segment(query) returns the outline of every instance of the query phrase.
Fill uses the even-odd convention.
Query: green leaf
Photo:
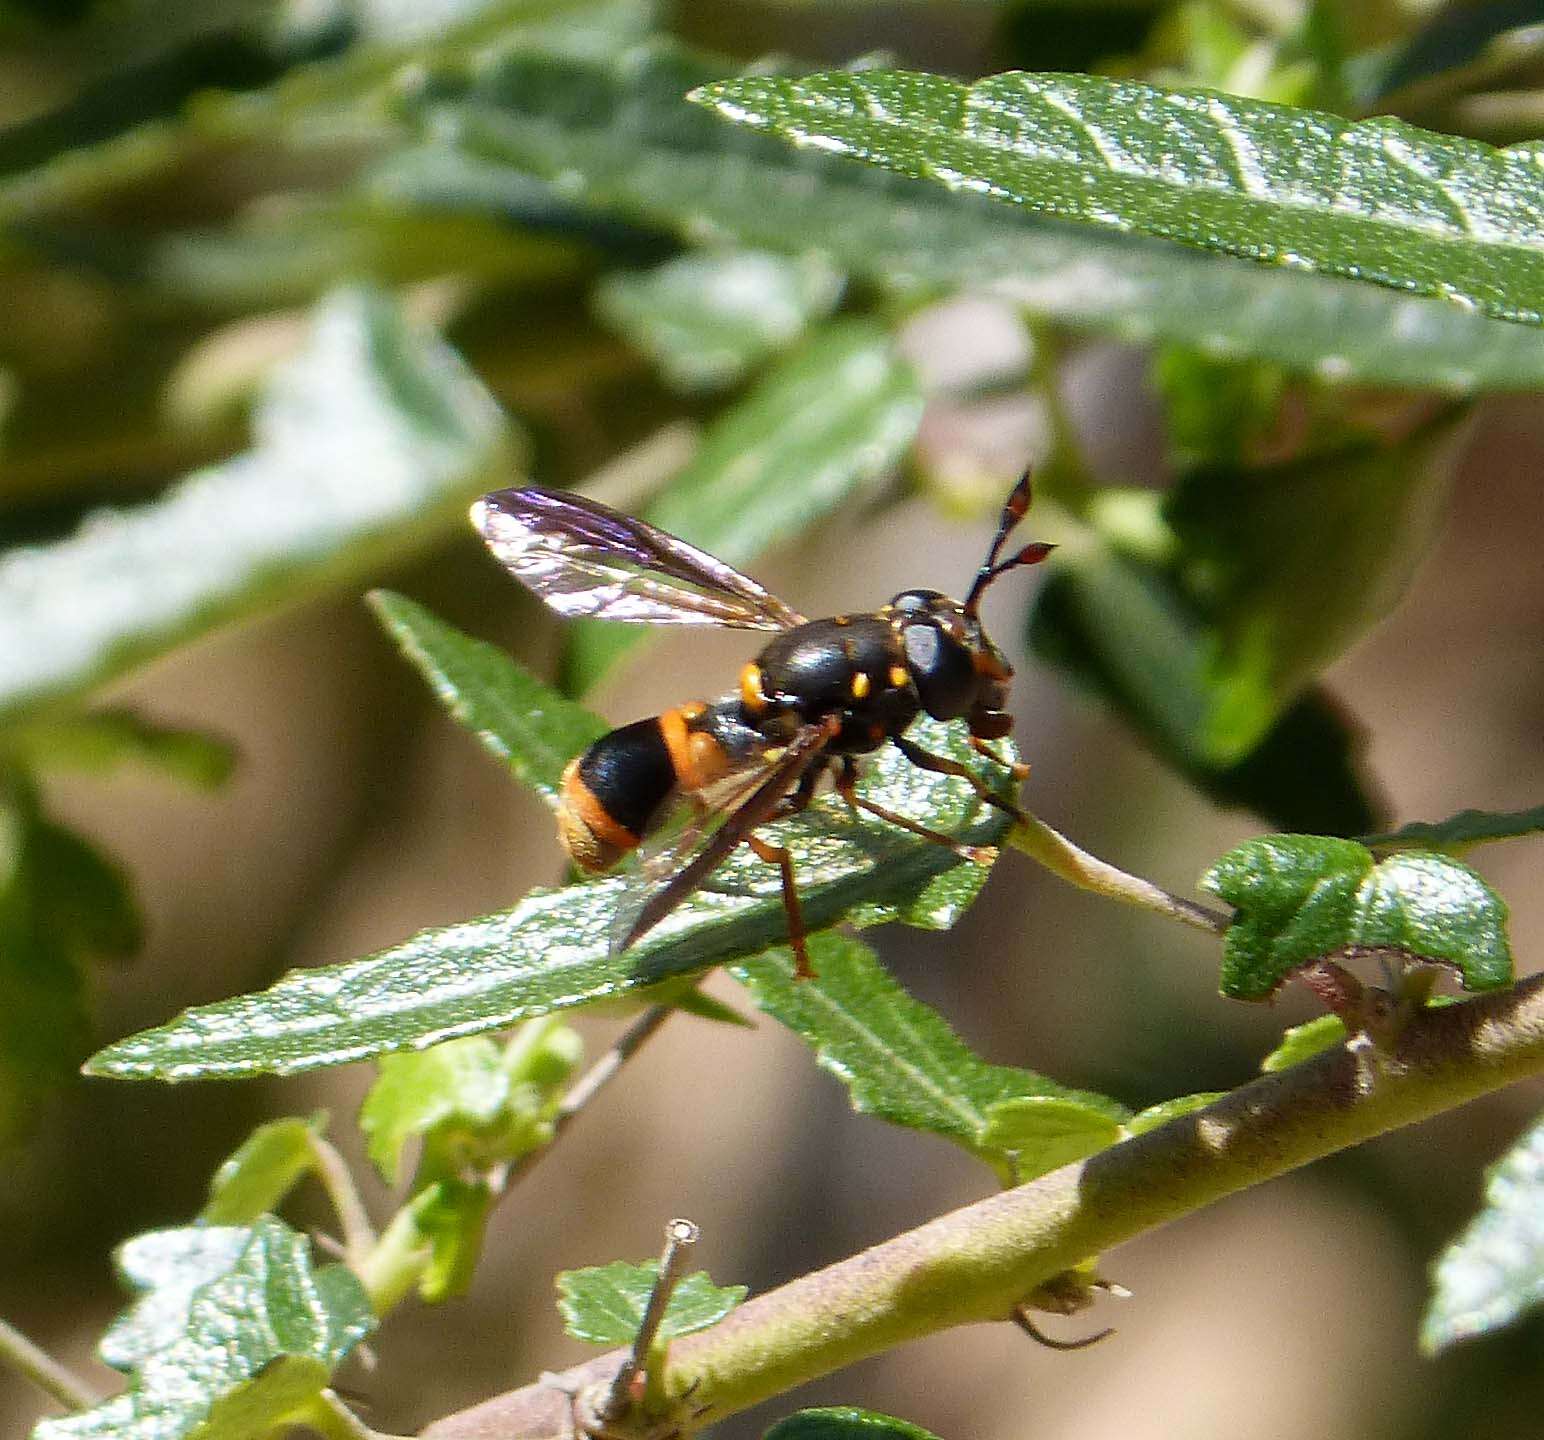
[[[1380,862],[1360,843],[1324,837],[1282,835],[1251,840],[1224,855],[1202,876],[1201,887],[1234,905],[1240,912],[1225,936],[1221,992],[1238,999],[1266,999],[1296,968],[1321,957],[1394,950],[1415,958],[1454,966],[1468,990],[1494,989],[1512,983],[1512,959],[1506,932],[1507,907],[1473,870],[1457,861],[1437,854],[1403,851]]]
[[[49,718],[14,727],[0,738],[2,748],[30,767],[41,770],[58,769],[105,775],[125,765],[140,766],[195,787],[213,790],[226,782],[236,766],[236,753],[230,743],[205,732],[158,725],[127,709],[108,709]]]
[[[763,1440],[939,1440],[932,1433],[890,1416],[850,1407],[832,1407],[804,1410],[781,1420],[765,1433]]]
[[[421,1053],[383,1056],[379,1075],[360,1108],[359,1125],[367,1139],[369,1156],[388,1184],[402,1182],[404,1151],[410,1141],[449,1126],[480,1128],[494,1124],[509,1101],[511,1085],[497,1046],[485,1038],[469,1038],[441,1044]]]
[[[1343,1043],[1347,1037],[1345,1024],[1337,1015],[1325,1014],[1286,1030],[1277,1046],[1262,1060],[1260,1068],[1263,1073],[1272,1073],[1283,1070]]]
[[[38,1101],[47,1091],[71,1081],[91,1041],[84,970],[87,961],[125,958],[139,947],[144,929],[124,872],[82,838],[48,820],[39,810],[36,794],[23,779],[0,776],[0,997],[0,1143],[24,1133],[39,1117]]]
[[[620,954],[611,949],[618,903],[629,889],[625,876],[607,877],[561,890],[533,892],[511,911],[433,930],[364,959],[288,975],[267,991],[193,1009],[164,1027],[118,1042],[91,1060],[91,1074],[171,1080],[302,1071],[499,1029],[523,1018],[629,994],[764,948],[787,934],[778,873],[742,849],[713,875],[708,885],[635,946]],[[864,924],[897,918],[932,929],[952,925],[984,883],[986,867],[961,860],[953,851],[878,822],[854,821],[840,802],[829,796],[769,833],[783,835],[793,852],[805,917],[813,930],[847,919]],[[867,767],[859,792],[973,845],[995,845],[1007,828],[1002,812],[980,802],[963,782],[920,770],[888,746]],[[994,770],[970,749],[961,727],[919,722],[912,732],[918,742],[992,777]]]
[[[1483,1206],[1462,1234],[1446,1249],[1434,1268],[1432,1297],[1421,1326],[1420,1341],[1424,1353],[1435,1354],[1456,1342],[1503,1328],[1544,1301],[1544,1122],[1537,1122],[1487,1175]]]
[[[435,1183],[422,1197],[425,1203],[414,1205],[418,1227],[429,1239],[430,1257],[418,1280],[418,1295],[427,1303],[440,1303],[467,1293],[474,1276],[496,1195],[486,1180],[443,1179]]]
[[[1383,118],[1353,123],[1334,115],[1201,90],[1162,88],[1086,75],[1009,73],[966,85],[926,74],[870,70],[821,74],[797,80],[753,75],[705,86],[691,97],[733,121],[957,189],[972,189],[1045,214],[1121,231],[1135,231],[1254,260],[1368,281],[1417,294],[1441,296],[1499,318],[1537,324],[1544,319],[1544,205],[1536,155],[1526,148],[1504,151]]]
[[[831,314],[842,292],[841,275],[817,254],[791,258],[757,250],[717,250],[681,256],[645,273],[613,273],[598,286],[593,302],[602,321],[651,358],[672,385],[684,391],[716,390],[735,384],[760,362],[797,341],[813,322]]]
[[[1134,1137],[1148,1132],[1172,1120],[1206,1107],[1224,1096],[1227,1091],[1197,1092],[1197,1093],[1175,1097],[1143,1109],[1126,1121],[1122,1128],[1126,1137]]]
[[[360,1283],[341,1265],[312,1270],[305,1239],[270,1216],[247,1228],[204,1226],[145,1234],[127,1243],[118,1254],[124,1279],[146,1293],[104,1336],[100,1349],[105,1362],[132,1375],[129,1389],[86,1412],[39,1422],[34,1440],[257,1440],[303,1409],[327,1384],[333,1370],[375,1323]]]
[[[1179,467],[1203,463],[1242,465],[1277,422],[1287,381],[1280,367],[1209,356],[1194,350],[1170,345],[1157,356],[1152,368],[1153,381],[1164,398],[1170,451]]]
[[[1049,1095],[1029,1095],[992,1103],[985,1108],[986,1125],[979,1142],[984,1150],[1009,1155],[1015,1181],[1020,1184],[1097,1152],[1121,1140],[1124,1126],[1107,1109]]]
[[[890,333],[872,321],[846,320],[813,335],[709,427],[692,462],[644,513],[645,519],[735,565],[745,565],[764,552],[794,538],[843,504],[872,491],[898,461],[914,437],[923,405],[916,376],[896,352]],[[583,621],[570,629],[563,674],[569,689],[582,693],[624,652],[647,637],[643,626]]]
[[[1111,1125],[1125,1118],[1125,1109],[1105,1097],[1066,1088],[1030,1070],[985,1063],[962,1042],[938,1013],[906,993],[863,942],[838,933],[811,938],[810,951],[816,979],[795,981],[790,954],[779,950],[733,966],[732,973],[747,987],[758,1006],[793,1031],[815,1051],[817,1062],[847,1086],[854,1109],[903,1126],[944,1136],[1011,1175],[1013,1146],[992,1139],[993,1110],[1003,1103],[1033,1096],[1075,1109],[1093,1125],[1101,1115]]]
[[[918,299],[963,287],[997,294],[1056,324],[1114,334],[1127,341],[1164,340],[1221,358],[1252,357],[1320,378],[1447,390],[1534,389],[1544,382],[1544,335],[1453,306],[1338,279],[1245,264],[1220,264],[1211,256],[1143,238],[1036,220],[982,197],[875,172],[807,151],[795,154],[765,137],[714,123],[681,100],[685,89],[727,74],[730,62],[656,44],[601,60],[515,48],[457,84],[442,79],[409,102],[430,142],[374,178],[379,191],[421,203],[520,212],[530,205],[530,174],[559,183],[564,200],[593,212],[667,228],[689,241],[729,242],[798,256],[819,250],[836,268]]]
[[[289,1117],[260,1125],[217,1169],[210,1183],[210,1196],[198,1218],[211,1227],[249,1225],[274,1208],[315,1165],[314,1139],[322,1134],[328,1121],[324,1111],[307,1118]]]
[[[1544,805],[1526,810],[1507,812],[1496,812],[1467,809],[1437,823],[1411,822],[1390,833],[1363,838],[1363,843],[1372,848],[1416,847],[1458,855],[1477,845],[1544,832]]]
[[[1341,453],[1248,470],[1225,466],[1190,472],[1164,507],[1181,547],[1176,564],[1211,621],[1205,678],[1211,704],[1199,736],[1204,757],[1220,765],[1233,764],[1254,748],[1311,681],[1398,603],[1434,538],[1446,507],[1454,427],[1447,418],[1393,445],[1359,445]]]
[[[538,36],[552,22],[608,35],[614,43],[648,29],[648,6],[626,0],[456,0],[453,16],[442,4],[427,12],[436,31],[428,38],[413,20],[414,7],[392,6],[393,19],[364,26],[373,43],[351,45],[338,54],[293,67],[269,86],[240,93],[210,90],[195,94],[178,114],[148,120],[93,144],[81,144],[78,133],[45,161],[6,177],[0,188],[0,224],[26,221],[156,177],[222,146],[244,145],[336,148],[340,140],[378,141],[391,135],[388,101],[407,64],[429,70],[474,56],[493,39],[523,32]],[[133,114],[133,89],[129,104],[115,106],[114,115]],[[363,7],[350,4],[348,20],[358,23]]]
[[[1345,716],[1322,694],[1311,692],[1279,718],[1252,750],[1230,764],[1209,753],[1207,742],[1217,704],[1207,661],[1213,650],[1211,635],[1189,600],[1164,570],[1095,541],[1063,545],[1036,599],[1028,635],[1032,648],[1121,715],[1161,758],[1222,805],[1249,807],[1277,827],[1353,834],[1368,827],[1376,813],[1359,768],[1361,737]]]
[[[358,291],[335,294],[317,309],[305,350],[275,370],[255,415],[256,446],[235,460],[188,477],[156,500],[133,510],[100,512],[71,537],[52,545],[14,550],[0,559],[0,719],[7,720],[95,685],[222,622],[320,590],[347,584],[460,520],[464,503],[503,475],[510,457],[506,427],[487,394],[449,349],[407,323],[386,298]]]
[[[610,728],[603,720],[539,681],[502,650],[470,637],[404,596],[378,589],[367,597],[378,618],[451,714],[507,766],[516,779],[535,788],[550,804],[557,794],[563,768],[569,759]]]
[[[567,1333],[580,1340],[604,1346],[629,1345],[637,1334],[659,1271],[658,1262],[640,1264],[618,1261],[606,1265],[560,1272],[556,1278],[559,1308]],[[720,1321],[743,1301],[749,1290],[744,1286],[717,1287],[705,1271],[687,1274],[672,1292],[658,1334],[663,1341],[698,1332]]]

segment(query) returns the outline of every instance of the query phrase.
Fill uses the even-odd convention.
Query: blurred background
[[[338,566],[313,554],[134,636],[114,631],[72,673],[10,685],[1,699],[29,724],[88,701],[231,742],[238,763],[223,787],[178,786],[151,767],[37,763],[45,814],[123,867],[145,920],[142,948],[84,971],[98,1044],[309,965],[348,960],[432,926],[499,909],[564,873],[548,814],[439,709],[360,603],[366,587],[391,585],[548,675],[580,673],[570,636],[500,572],[459,517],[465,498],[520,473],[642,504],[703,455],[804,336],[844,322],[874,326],[919,399],[899,441],[871,435],[838,498],[753,559],[752,572],[810,616],[878,604],[906,585],[960,591],[980,559],[1002,496],[1026,462],[1048,474],[1033,532],[1150,561],[1154,504],[1204,467],[1270,476],[1369,436],[1432,481],[1430,513],[1389,594],[1312,654],[1292,694],[1334,697],[1333,741],[1283,742],[1275,787],[1242,782],[1236,763],[1185,757],[1088,628],[1066,622],[1077,570],[1013,576],[988,597],[987,625],[1018,666],[1015,707],[1034,811],[1096,853],[1183,893],[1226,847],[1270,827],[1359,831],[1473,807],[1516,810],[1544,794],[1544,525],[1539,360],[1514,349],[1511,372],[1395,384],[1397,352],[1358,287],[1326,281],[1316,362],[1270,350],[1207,356],[1171,317],[1077,295],[1077,268],[874,281],[813,240],[800,271],[746,282],[757,315],[680,315],[643,284],[682,253],[682,233],[597,179],[602,162],[568,137],[634,123],[583,89],[448,52],[511,44],[605,68],[655,34],[740,63],[768,53],[829,65],[868,55],[967,76],[1008,68],[1086,68],[1224,84],[1317,103],[1371,54],[1440,74],[1544,15],[1539,6],[1011,4],[810,5],[693,0],[659,8],[369,0],[10,0],[0,16],[0,533],[7,548],[60,544],[98,506],[137,507],[327,404],[300,376],[276,420],[270,377],[317,341],[309,307],[341,282],[371,281],[415,339],[498,402],[510,432]],[[720,1428],[723,1440],[748,1440],[797,1404],[868,1404],[956,1440],[1031,1436],[1417,1439],[1532,1435],[1544,1400],[1540,1321],[1426,1361],[1414,1349],[1429,1263],[1476,1207],[1483,1171],[1528,1123],[1542,1096],[1527,1085],[1242,1196],[1106,1256],[1104,1271],[1136,1297],[1045,1328],[1062,1337],[1114,1323],[1119,1335],[1083,1354],[1053,1354],[1005,1325],[950,1334],[869,1363]],[[398,1434],[582,1356],[551,1304],[555,1270],[655,1254],[667,1217],[697,1220],[713,1278],[764,1290],[989,1192],[992,1176],[947,1143],[858,1117],[796,1039],[765,1019],[751,1032],[677,1016],[498,1212],[473,1293],[438,1310],[406,1304],[377,1337],[378,1368],[346,1375],[374,1427]],[[1068,888],[1011,852],[957,930],[877,932],[884,961],[982,1055],[1142,1104],[1247,1082],[1283,1027],[1314,1013],[1301,994],[1252,1008],[1218,998],[1214,944]],[[196,1214],[213,1168],[262,1118],[328,1109],[339,1145],[367,1171],[351,1116],[371,1078],[362,1065],[282,1082],[169,1086],[69,1080],[86,1038],[50,1085],[12,1074],[12,1134],[0,1165],[0,1312],[108,1388],[91,1346],[122,1302],[109,1254],[129,1234]],[[661,636],[606,670],[586,700],[618,723],[724,689],[749,652],[745,636]],[[1408,70],[1401,114],[1501,141],[1531,135],[1522,111],[1475,100],[1539,92],[1532,70],[1421,92]],[[1473,861],[1510,904],[1519,969],[1534,970],[1544,931],[1536,846],[1481,849]],[[497,85],[526,130],[475,173],[438,104]],[[41,1410],[31,1390],[0,1372],[0,1432],[24,1434]],[[1305,536],[1307,573],[1376,564],[1328,533]],[[374,452],[344,422],[326,462],[370,485]],[[1339,70],[1297,42],[1328,10],[1341,22]],[[1121,265],[1089,242],[1080,283],[1102,290]],[[598,1052],[623,1021],[580,1014],[574,1022]],[[1202,635],[1218,620],[1199,581],[1187,596]],[[1185,418],[1197,393],[1234,417],[1227,425]],[[1490,321],[1474,353],[1525,344]],[[760,325],[791,284],[790,319]],[[325,1221],[306,1191],[295,1223]],[[777,332],[741,355],[742,330]]]

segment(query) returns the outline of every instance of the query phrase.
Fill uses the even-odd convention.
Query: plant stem
[[[67,1409],[74,1411],[90,1409],[98,1403],[99,1397],[82,1381],[19,1330],[0,1318],[0,1361],[19,1373]]]
[[[1392,1129],[1424,1119],[1515,1081],[1544,1072],[1544,977],[1534,977],[1508,992],[1420,1013],[1382,1051],[1340,1046],[1289,1069],[1262,1077],[1210,1105],[1013,1190],[1002,1192],[748,1302],[717,1326],[672,1343],[665,1384],[694,1430],[895,1345],[962,1324],[1008,1320],[1016,1304],[1051,1277],[1107,1249],[1237,1192]],[[569,1398],[559,1389],[539,1383],[434,1423],[423,1433],[437,1440],[546,1440],[561,1434]],[[609,1383],[627,1354],[616,1350],[558,1378],[578,1388]]]
[[[311,1133],[309,1141],[318,1177],[329,1198],[342,1230],[346,1261],[357,1270],[376,1246],[377,1237],[349,1168],[341,1155],[332,1144],[320,1135]]]
[[[1088,853],[1027,811],[1010,833],[1008,842],[1060,877],[1081,888],[1154,911],[1213,934],[1223,934],[1233,921],[1231,916],[1175,894]]]
[[[526,1155],[511,1168],[507,1183],[511,1185],[526,1176],[554,1146],[557,1140],[580,1113],[619,1072],[624,1064],[641,1048],[676,1011],[674,1005],[656,1005],[643,1012],[613,1044],[567,1092],[553,1118],[553,1133],[551,1141]]]

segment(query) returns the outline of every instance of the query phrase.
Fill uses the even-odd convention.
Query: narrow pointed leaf
[[[504,1028],[523,1018],[629,994],[764,948],[787,935],[778,872],[742,850],[711,877],[709,884],[633,948],[618,954],[610,949],[616,908],[628,882],[609,877],[555,891],[534,891],[508,912],[428,931],[362,960],[291,974],[266,991],[191,1010],[165,1026],[121,1041],[92,1058],[91,1073],[126,1078],[186,1079],[300,1071]],[[953,851],[878,822],[854,821],[840,802],[827,796],[781,828],[794,855],[806,919],[815,930],[848,918],[859,924],[898,919],[932,929],[952,924],[984,883],[987,867],[961,860]],[[875,757],[861,784],[863,794],[971,844],[994,845],[1006,831],[1006,819],[961,782],[917,769],[889,746]],[[991,775],[992,769],[969,749],[960,727],[927,723],[916,728],[918,742]]]
[[[692,97],[736,122],[957,189],[973,190],[1051,216],[1166,238],[1244,258],[1363,280],[1414,293],[1448,298],[1499,318],[1537,324],[1544,319],[1544,193],[1535,152],[1525,148],[1505,151],[1384,118],[1353,123],[1338,116],[1203,90],[1169,89],[1087,75],[1007,73],[965,85],[938,76],[896,71],[822,73],[796,80],[754,75],[705,86]]]
[[[342,1265],[313,1270],[306,1240],[270,1216],[247,1228],[205,1226],[138,1236],[119,1252],[124,1277],[146,1293],[103,1337],[103,1358],[132,1376],[128,1390],[87,1411],[39,1423],[34,1440],[214,1440],[218,1436],[256,1437],[280,1429],[320,1393],[338,1364],[375,1324],[368,1300],[360,1284]]]
[[[1432,1298],[1421,1325],[1421,1347],[1428,1355],[1459,1341],[1499,1329],[1537,1308],[1544,1299],[1544,1122],[1537,1122],[1487,1175],[1484,1205],[1465,1230],[1442,1255],[1434,1270]]]
[[[763,1440],[939,1440],[932,1433],[897,1418],[851,1407],[830,1407],[802,1411],[781,1420],[765,1433]]]
[[[1200,740],[1212,761],[1231,765],[1252,750],[1321,673],[1399,602],[1430,547],[1446,509],[1456,430],[1449,417],[1389,445],[1358,445],[1336,454],[1257,468],[1217,466],[1187,474],[1166,503],[1165,513],[1181,545],[1176,563],[1206,612],[1210,642],[1204,671],[1210,704]]]
[[[408,598],[388,591],[373,591],[368,598],[378,618],[456,720],[473,732],[489,751],[506,764],[515,778],[535,788],[550,803],[555,798],[566,761],[610,728],[599,717],[554,691],[499,648],[464,634]]]
[[[0,559],[0,720],[89,688],[224,621],[344,583],[460,521],[466,501],[508,474],[509,434],[490,397],[450,350],[413,326],[382,296],[354,291],[336,294],[318,308],[305,350],[276,369],[256,412],[254,448],[223,465],[189,476],[159,498],[133,510],[103,511],[56,545],[15,549]]]
[[[229,742],[205,732],[159,725],[127,709],[107,709],[53,717],[13,728],[0,741],[0,746],[35,769],[107,774],[125,766],[136,766],[201,789],[217,788],[228,780],[236,765],[236,752]]]
[[[1235,906],[1239,914],[1225,936],[1221,991],[1236,999],[1264,1000],[1294,971],[1314,959],[1388,949],[1455,968],[1467,989],[1492,989],[1512,983],[1512,959],[1506,931],[1507,907],[1476,873],[1458,861],[1436,854],[1402,851],[1380,862],[1357,842],[1322,837],[1280,835],[1246,842],[1221,858],[1203,875],[1200,886]]]
[[[134,952],[142,941],[143,923],[127,879],[120,867],[75,833],[52,822],[40,812],[35,792],[19,781],[8,792],[0,787],[0,1020],[0,1144],[25,1134],[40,1117],[39,1099],[50,1090],[71,1081],[92,1040],[86,979],[87,962],[122,959]]]
[[[1030,645],[1122,717],[1169,764],[1221,805],[1245,806],[1282,829],[1354,834],[1376,821],[1379,808],[1360,764],[1362,739],[1353,721],[1323,693],[1312,689],[1276,720],[1247,752],[1231,761],[1211,749],[1221,702],[1209,664],[1216,643],[1210,629],[1167,570],[1122,553],[1103,543],[1064,546],[1036,599],[1029,629]],[[1262,707],[1270,702],[1256,686],[1251,693]],[[1245,719],[1261,722],[1264,712],[1252,712]]]
[[[1363,843],[1376,850],[1410,846],[1457,855],[1480,844],[1544,833],[1544,805],[1510,813],[1467,809],[1439,822],[1411,822],[1390,833],[1364,838]]]
[[[1003,1169],[1009,1167],[1014,1146],[995,1143],[992,1133],[993,1107],[1024,1097],[1039,1097],[1073,1107],[1091,1123],[1117,1124],[1127,1113],[1115,1102],[1096,1094],[1068,1089],[1027,1069],[989,1064],[972,1053],[937,1012],[905,993],[865,943],[839,933],[812,937],[810,949],[816,979],[796,981],[789,953],[779,950],[732,967],[732,973],[747,987],[758,1006],[799,1035],[815,1051],[817,1062],[847,1086],[854,1109],[906,1127],[942,1135]]]
[[[845,503],[872,492],[904,454],[921,419],[922,397],[915,374],[899,355],[886,328],[869,321],[846,320],[819,331],[789,355],[709,427],[692,462],[644,512],[646,519],[735,565],[746,566],[761,554],[804,533]],[[563,670],[570,689],[582,693],[620,655],[647,637],[642,626],[583,621],[573,627]],[[883,597],[858,595],[855,604],[878,604]]]
[[[795,343],[812,323],[829,315],[841,294],[841,276],[817,254],[791,258],[757,250],[721,250],[680,256],[646,273],[615,273],[597,287],[594,304],[601,320],[651,358],[671,384],[684,391],[719,390],[740,381],[755,365]]]
[[[218,1167],[210,1183],[210,1196],[199,1218],[209,1226],[252,1225],[260,1216],[275,1209],[285,1196],[316,1165],[313,1141],[327,1125],[325,1112],[307,1118],[289,1117],[261,1125]]]
[[[1451,305],[1325,276],[1238,263],[1141,237],[1041,220],[979,196],[865,169],[715,122],[681,100],[686,89],[727,75],[730,62],[656,44],[610,60],[513,48],[461,86],[438,84],[411,102],[430,141],[374,177],[381,192],[420,203],[520,213],[531,205],[532,175],[560,183],[562,201],[590,213],[667,228],[690,242],[726,241],[798,256],[819,250],[839,269],[917,298],[965,287],[995,294],[1062,325],[1113,333],[1128,341],[1169,340],[1221,358],[1258,358],[1331,381],[1360,381],[1455,391],[1535,388],[1544,381],[1544,334]]]
[[[561,1272],[556,1276],[559,1309],[569,1335],[589,1343],[610,1346],[630,1344],[636,1336],[658,1275],[658,1262],[639,1264],[620,1261],[601,1266]],[[749,1290],[743,1286],[716,1286],[705,1271],[686,1274],[672,1293],[658,1335],[664,1341],[699,1331],[719,1322],[743,1301]]]

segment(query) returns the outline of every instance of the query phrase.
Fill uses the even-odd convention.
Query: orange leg
[[[1008,761],[993,749],[985,740],[973,735],[969,742],[972,749],[999,766],[1007,770],[1015,780],[1021,783],[1027,780],[1031,771],[1030,764],[1022,761]]]
[[[987,782],[959,762],[927,751],[902,737],[896,737],[894,742],[908,760],[922,769],[963,779],[970,785],[981,800],[998,808],[1017,820],[1024,820],[1024,812],[1014,803],[995,793]]]
[[[855,789],[857,775],[856,766],[849,761],[844,767],[836,782],[837,791],[848,805],[930,841],[944,846],[963,858],[974,863],[989,864],[996,860],[997,852],[994,847],[970,845],[858,795]]]
[[[781,873],[783,900],[788,924],[789,938],[795,957],[795,978],[800,981],[816,977],[810,962],[806,940],[807,935],[793,869],[791,853],[786,847],[775,845],[752,834],[746,837],[746,842],[762,862],[778,865]]]

